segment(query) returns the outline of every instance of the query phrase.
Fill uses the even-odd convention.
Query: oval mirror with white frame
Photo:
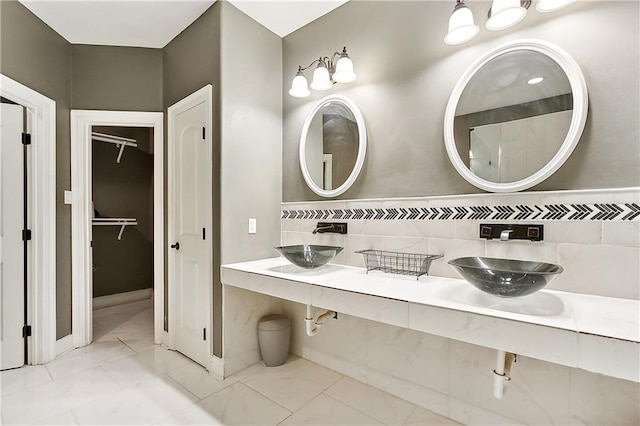
[[[357,105],[347,97],[339,95],[330,95],[319,101],[310,112],[306,119],[302,130],[299,147],[299,154],[301,170],[305,181],[311,190],[322,197],[335,197],[342,194],[353,185],[363,167],[366,151],[366,130],[363,117]]]
[[[472,64],[464,73],[454,88],[446,108],[444,124],[445,146],[451,162],[464,179],[478,188],[492,192],[512,192],[524,190],[540,183],[556,172],[570,156],[580,139],[586,122],[588,106],[588,95],[584,77],[577,63],[567,52],[548,42],[536,40],[521,40],[504,44],[490,51]]]

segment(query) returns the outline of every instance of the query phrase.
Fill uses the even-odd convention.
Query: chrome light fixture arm
[[[335,83],[346,83],[354,81],[357,77],[353,70],[353,64],[347,52],[346,47],[343,47],[342,52],[334,52],[331,57],[327,56],[321,56],[305,67],[298,65],[298,70],[292,84],[289,94],[295,97],[308,97],[310,93],[304,71],[316,65],[311,88],[315,90],[327,90],[332,87]]]
[[[314,65],[321,63],[323,59],[321,56],[320,58],[313,61],[307,66],[306,67],[298,66],[298,73],[304,72],[305,71],[310,68]]]
[[[326,56],[318,58],[305,67],[298,65],[298,73],[303,72],[310,68],[314,65],[324,65],[329,71],[331,77],[334,74],[336,66],[337,61],[334,60],[338,57],[338,60],[344,57],[349,58],[348,54],[344,46],[342,52],[334,52],[331,57]]]

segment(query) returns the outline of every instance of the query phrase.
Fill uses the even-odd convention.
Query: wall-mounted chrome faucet
[[[544,225],[538,224],[531,225],[511,224],[480,224],[480,230],[479,237],[490,240],[499,238],[500,241],[519,240],[542,241],[544,236]]]
[[[500,232],[500,239],[501,241],[505,241],[509,240],[511,232],[512,233],[513,233],[513,229],[507,229]]]
[[[317,226],[312,232],[312,234],[316,234],[319,232],[323,233],[333,229],[333,226]]]
[[[347,222],[318,222],[317,226],[312,232],[313,234],[322,233],[330,233],[347,234]]]

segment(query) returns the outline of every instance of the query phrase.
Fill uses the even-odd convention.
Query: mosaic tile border
[[[431,207],[413,207],[333,209],[323,209],[283,210],[281,219],[364,220],[533,220],[552,221],[556,220],[573,221],[640,221],[640,205],[636,203],[615,204],[611,203],[597,203],[595,204],[564,204],[481,206]]]

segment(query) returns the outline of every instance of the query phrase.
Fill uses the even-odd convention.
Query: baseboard
[[[152,288],[137,290],[129,292],[114,294],[93,298],[93,309],[97,309],[138,301],[149,299],[152,297]]]
[[[162,330],[160,334],[161,338],[160,342],[155,342],[160,344],[164,347],[170,350],[174,350],[176,348],[171,347],[170,342],[170,336],[168,332],[164,330]]]
[[[225,378],[224,375],[224,360],[215,356],[212,356],[211,359],[210,367],[209,371],[211,375],[215,377],[217,379],[223,380]]]
[[[55,353],[56,357],[70,350],[74,349],[73,339],[73,335],[71,334],[57,340],[55,343]]]

